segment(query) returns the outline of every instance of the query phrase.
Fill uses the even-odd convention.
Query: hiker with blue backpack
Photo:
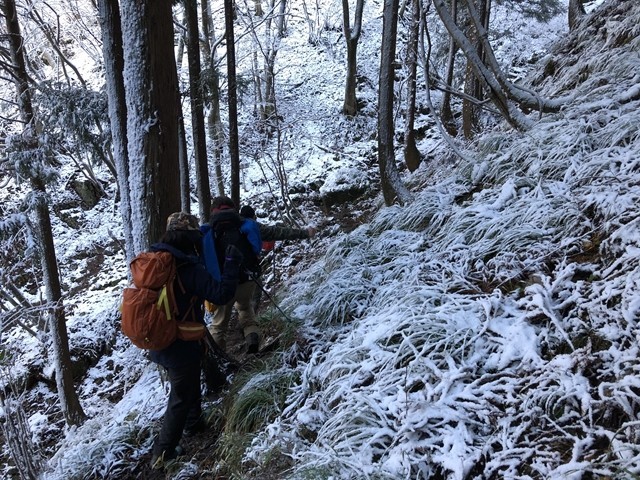
[[[226,338],[233,307],[237,309],[239,326],[242,330],[247,348],[247,353],[255,353],[259,350],[260,331],[256,323],[252,300],[256,284],[252,279],[260,274],[259,256],[262,245],[259,228],[256,222],[250,222],[240,216],[233,201],[229,197],[219,196],[212,200],[211,214],[209,223],[200,227],[203,234],[203,256],[206,267],[214,278],[219,278],[224,269],[220,259],[228,245],[233,245],[240,251],[243,256],[238,287],[234,296],[229,302],[217,303],[210,329],[213,339],[222,350],[226,350]]]
[[[188,320],[204,326],[203,300],[218,304],[226,304],[234,297],[240,273],[242,254],[233,246],[229,246],[221,255],[222,273],[218,278],[213,278],[201,263],[202,239],[198,220],[195,216],[182,212],[176,212],[168,217],[166,231],[159,243],[152,245],[151,252],[163,251],[171,253],[175,260],[175,279],[172,286],[177,308],[177,320],[182,321]],[[180,336],[168,346],[160,350],[150,350],[150,359],[163,367],[167,372],[171,389],[161,429],[154,442],[152,453],[152,468],[159,468],[166,462],[174,459],[182,453],[179,443],[183,435],[188,436],[203,430],[205,424],[201,416],[201,362],[204,351],[201,340],[183,340]]]
[[[221,349],[226,350],[226,339],[233,307],[237,308],[239,325],[242,330],[247,353],[258,353],[260,344],[260,330],[257,325],[254,304],[255,291],[261,273],[260,264],[260,257],[263,241],[288,240],[311,238],[315,235],[315,228],[300,229],[265,225],[256,221],[255,209],[245,205],[238,213],[234,202],[228,197],[220,196],[213,199],[209,224],[200,226],[203,235],[203,258],[208,271],[217,278],[223,270],[218,260],[226,245],[233,244],[239,249],[244,258],[238,287],[234,299],[224,305],[218,305],[214,312],[210,330],[214,340]]]

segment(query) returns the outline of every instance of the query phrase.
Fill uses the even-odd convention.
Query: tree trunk
[[[475,75],[471,60],[467,60],[464,91],[467,96],[476,99],[477,101],[471,101],[465,98],[462,105],[463,131],[465,138],[470,139],[474,137],[478,130],[479,118],[479,109],[478,104],[483,99],[481,82],[479,78]],[[484,63],[485,57],[481,33],[473,25],[469,27],[468,37],[471,43],[475,46],[477,55]],[[471,0],[477,4],[477,8],[482,14],[481,22],[486,31],[488,26],[490,3],[488,0]]]
[[[202,27],[203,39],[202,46],[204,59],[211,76],[210,85],[210,106],[207,118],[207,127],[209,136],[213,145],[214,165],[215,174],[217,189],[217,194],[221,196],[225,195],[224,180],[222,169],[222,160],[224,139],[224,135],[220,112],[220,86],[218,69],[216,63],[216,53],[212,50],[211,45],[215,43],[215,34],[211,21],[210,4],[209,0],[203,0],[201,4],[202,15]],[[200,220],[207,221],[208,214],[206,218]]]
[[[227,50],[228,97],[229,123],[229,145],[231,180],[231,198],[236,205],[240,206],[240,168],[238,134],[237,92],[235,49],[234,28],[233,24],[234,16],[234,6],[232,0],[224,0],[225,20],[225,34]]]
[[[124,63],[122,45],[122,35],[120,14],[118,0],[98,0],[98,9],[102,35],[103,53],[105,73],[105,79],[111,128],[112,146],[120,199],[119,206],[122,220],[127,263],[134,258],[134,244],[131,223],[131,214],[129,180],[129,165],[127,153],[127,139],[125,90],[123,77]]]
[[[395,54],[399,0],[384,0],[383,25],[379,82],[378,135],[378,158],[381,177],[381,186],[386,206],[390,206],[397,201],[402,204],[407,203],[412,197],[402,182],[395,161],[394,136],[394,111],[393,107],[394,99]]]
[[[278,17],[276,22],[277,26],[278,38],[284,38],[286,33],[287,28],[286,15],[286,8],[287,0],[280,0]]]
[[[582,0],[569,0],[568,11],[568,22],[569,30],[573,31],[579,22],[586,13]]]
[[[515,128],[522,130],[528,129],[532,123],[518,108],[509,101],[511,100],[517,103],[519,107],[537,110],[541,112],[556,112],[569,101],[573,101],[574,95],[550,99],[542,98],[536,93],[521,85],[515,85],[508,81],[501,69],[496,59],[488,39],[488,33],[483,25],[482,16],[475,7],[473,0],[462,0],[466,5],[475,28],[479,33],[479,40],[483,45],[484,60],[478,56],[477,49],[457,26],[449,13],[445,0],[432,0],[433,4],[445,26],[470,63],[476,76],[480,81],[484,92],[491,100],[508,123]]]
[[[515,128],[524,128],[527,124],[527,119],[522,116],[513,106],[509,104],[506,94],[503,90],[500,83],[494,74],[483,62],[477,53],[477,49],[458,27],[451,17],[444,0],[433,0],[433,4],[443,23],[455,41],[462,50],[467,58],[468,64],[473,69],[476,76],[481,82],[483,89],[490,97],[493,102],[507,122]]]
[[[187,141],[183,114],[178,119],[178,158],[180,185],[180,203],[181,207],[180,210],[184,212],[191,212],[190,182]],[[179,104],[178,107],[181,111],[182,108]],[[202,221],[206,221],[206,216],[204,220],[201,218]]]
[[[58,268],[44,181],[36,175],[30,179],[34,195],[36,228],[47,299],[51,309],[47,314],[52,345],[52,362],[55,367],[58,398],[67,425],[74,426],[82,424],[86,418],[81,406],[73,384],[72,367]],[[16,86],[20,113],[25,126],[24,137],[34,149],[40,147],[34,131],[34,116],[26,69],[25,54],[22,48],[23,42],[16,10],[14,0],[5,0],[1,7],[5,16],[10,58],[12,63],[12,73]],[[32,170],[36,172],[40,170],[36,167]]]
[[[465,69],[465,77],[464,92],[466,96],[462,103],[462,128],[465,139],[472,139],[476,133],[478,121],[478,118],[475,100],[473,101],[466,97],[471,97],[476,100],[477,87],[479,80],[475,76],[469,60],[467,60],[467,65]],[[473,42],[473,37],[469,39]]]
[[[196,189],[199,205],[199,218],[203,220],[208,218],[211,204],[211,199],[206,142],[206,136],[204,118],[204,102],[202,92],[199,31],[198,24],[197,0],[184,0],[185,16],[187,27],[187,50],[189,69],[189,77],[192,129],[194,149],[196,180]]]
[[[262,17],[264,14],[261,4],[261,0],[254,0],[254,12],[255,16],[260,17]]]
[[[285,20],[286,0],[279,0],[279,11],[276,18],[275,35],[273,38],[270,34],[271,26],[271,21],[267,20],[268,42],[272,37],[274,41],[270,41],[265,56],[265,111],[264,119],[269,123],[269,131],[271,132],[276,119],[274,119],[276,112],[275,74],[275,61],[279,49],[280,39],[283,37],[285,29]]]
[[[217,70],[212,72],[213,77],[212,88],[212,105],[209,112],[208,121],[210,136],[212,136],[214,145],[214,165],[216,176],[216,182],[218,195],[225,195],[224,177],[222,167],[224,135],[220,111],[220,91],[219,76]]]
[[[72,363],[69,348],[69,343],[57,262],[52,232],[46,192],[43,184],[35,181],[35,188],[37,197],[36,206],[36,217],[41,248],[41,258],[48,303],[52,306],[51,310],[48,314],[48,321],[51,337],[53,362],[55,366],[58,395],[67,425],[74,426],[82,425],[86,418],[75,389],[72,374]]]
[[[408,71],[407,86],[407,102],[405,124],[404,151],[404,158],[408,169],[412,172],[416,170],[419,166],[421,159],[416,143],[415,132],[416,89],[417,67],[417,55],[419,35],[420,19],[420,0],[412,0],[412,15],[407,45],[406,66]]]
[[[145,250],[165,232],[167,215],[180,209],[180,185],[177,173],[178,145],[177,76],[173,45],[172,0],[122,0],[121,7],[123,30],[123,46],[125,62],[124,74],[126,90],[128,133],[135,132],[128,139],[128,151],[130,162],[130,177],[132,222],[136,252]]]
[[[357,113],[357,99],[356,95],[357,79],[357,41],[353,41],[350,39],[347,40],[347,73],[345,87],[345,96],[342,111],[345,116],[355,116]]]
[[[451,107],[451,94],[449,90],[453,89],[454,68],[455,64],[455,57],[457,50],[457,46],[452,36],[450,37],[448,57],[447,60],[447,66],[445,78],[445,82],[447,90],[443,93],[442,102],[440,113],[442,122],[447,132],[452,136],[456,136],[458,134]],[[457,0],[451,0],[452,18],[455,24],[457,22]]]
[[[343,32],[345,37],[347,49],[347,74],[345,86],[345,96],[342,110],[345,115],[350,116],[355,116],[357,112],[357,100],[356,96],[357,78],[357,48],[361,32],[364,0],[357,0],[354,18],[354,25],[352,29],[350,25],[349,5],[348,0],[342,0],[343,18]]]
[[[314,18],[312,19],[307,6],[306,0],[302,0],[302,5],[304,14],[308,27],[308,40],[309,44],[314,45],[318,45],[320,40],[321,25],[319,19],[319,8],[317,2],[314,8]]]

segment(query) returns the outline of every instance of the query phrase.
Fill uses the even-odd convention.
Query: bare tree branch
[[[479,56],[476,50],[469,40],[456,24],[453,19],[446,5],[444,0],[434,0],[433,4],[437,12],[450,34],[464,53],[468,60],[476,76],[487,93],[503,116],[512,127],[522,130],[529,128],[531,122],[519,111],[511,104],[496,77],[487,67]]]
[[[480,16],[472,0],[464,0],[473,23],[478,32],[480,41],[482,42],[488,66],[502,87],[508,98],[516,102],[523,107],[541,111],[542,112],[556,112],[565,104],[573,99],[572,95],[552,100],[548,99],[544,99],[535,92],[522,86],[511,83],[506,78],[496,59],[488,39],[488,33],[484,26],[480,20]]]

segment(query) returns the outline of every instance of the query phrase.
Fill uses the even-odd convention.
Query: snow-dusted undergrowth
[[[383,209],[372,221],[333,243],[320,263],[289,282],[292,286],[283,304],[305,322],[303,344],[283,357],[296,360],[295,371],[286,363],[276,372],[286,378],[296,378],[283,413],[257,436],[247,458],[265,464],[279,451],[294,460],[290,478],[418,479],[423,478],[587,478],[586,471],[597,477],[629,478],[640,474],[639,343],[638,184],[640,81],[640,20],[637,12],[624,10],[636,0],[619,0],[561,45],[544,70],[554,74],[533,80],[534,88],[554,97],[576,92],[576,100],[556,115],[546,115],[528,132],[495,131],[480,138],[471,164],[460,165],[451,177],[419,192],[413,205]],[[84,407],[91,418],[84,426],[67,431],[51,461],[47,479],[120,478],[148,453],[155,423],[165,406],[166,392],[153,365],[120,339],[80,384]],[[125,282],[121,255],[106,251],[114,268],[93,272],[74,231],[58,226],[55,239],[65,253],[61,265],[67,283],[91,275],[92,287],[69,299],[71,344],[77,349],[97,351],[116,331],[116,297]],[[315,92],[285,96],[278,105],[292,121],[291,154],[302,174],[313,143],[332,145],[341,130],[361,131],[338,115],[343,64],[339,51],[330,66],[318,60],[331,82],[307,65],[318,50],[307,45],[309,55],[282,62],[287,71],[305,72],[295,88],[314,86]],[[87,218],[88,241],[109,246],[111,220],[117,216],[110,201],[108,209]],[[8,338],[28,364],[44,363],[43,345],[23,334]],[[39,410],[29,420],[35,442],[64,427]],[[372,138],[341,151],[363,169]],[[344,166],[322,149],[323,173]],[[363,36],[378,39],[380,18],[375,14]],[[434,184],[426,169],[409,180],[412,184]],[[366,62],[362,70],[369,81],[377,76],[377,62]],[[344,47],[325,30],[327,52]],[[36,397],[45,406],[56,401],[48,388]],[[372,59],[378,43],[364,42],[360,51]],[[301,101],[315,114],[293,115]],[[376,104],[367,87],[368,110]],[[182,470],[196,478],[191,462]],[[340,25],[337,6],[330,17]],[[372,122],[365,114],[352,122]],[[297,44],[294,34],[282,41]],[[330,98],[317,92],[336,91]],[[365,3],[375,10],[380,2]],[[338,184],[342,171],[332,175]]]
[[[568,63],[545,85],[547,95],[569,78],[579,83],[576,99],[559,114],[543,116],[532,130],[517,135],[497,131],[482,138],[474,164],[460,166],[455,176],[420,193],[412,205],[383,209],[372,222],[335,241],[322,261],[295,279],[285,304],[308,323],[304,330],[313,347],[311,357],[296,366],[300,377],[281,416],[256,439],[248,457],[259,463],[276,447],[294,458],[291,478],[454,478],[583,478],[587,471],[597,477],[626,478],[640,474],[640,368],[639,357],[640,277],[640,98],[637,87],[640,64],[640,17],[628,1],[601,15],[600,44],[594,44],[588,73]]]

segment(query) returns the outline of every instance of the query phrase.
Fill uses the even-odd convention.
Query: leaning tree
[[[47,190],[47,182],[55,178],[52,154],[38,130],[38,125],[33,108],[29,74],[27,74],[25,45],[14,0],[5,0],[1,5],[6,24],[7,38],[10,64],[2,63],[8,74],[14,81],[16,88],[16,98],[23,131],[8,142],[6,165],[14,170],[15,178],[27,178],[31,186],[31,192],[26,203],[33,214],[35,231],[44,280],[47,302],[46,314],[50,337],[52,361],[55,368],[58,396],[63,414],[67,424],[76,426],[82,424],[86,418],[73,384],[72,367],[59,272],[52,231]]]

